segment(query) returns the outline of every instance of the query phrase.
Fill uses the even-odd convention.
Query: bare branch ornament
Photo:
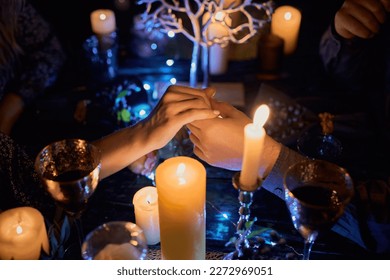
[[[138,0],[137,5],[145,5],[145,9],[141,16],[141,20],[144,24],[146,31],[149,32],[157,30],[163,33],[173,32],[176,34],[182,34],[188,39],[193,42],[193,46],[190,69],[190,86],[197,87],[198,67],[201,53],[202,64],[203,80],[202,87],[207,87],[209,84],[209,53],[210,47],[216,44],[222,47],[226,47],[229,43],[242,44],[246,42],[251,38],[256,35],[257,31],[263,28],[270,22],[274,8],[274,1],[238,0],[144,0]],[[239,17],[239,20],[232,19]]]

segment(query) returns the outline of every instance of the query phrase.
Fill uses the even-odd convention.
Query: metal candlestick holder
[[[237,172],[233,177],[232,183],[235,188],[239,193],[238,198],[240,205],[239,211],[238,212],[240,216],[236,226],[236,239],[234,243],[235,247],[235,251],[228,254],[224,257],[225,260],[252,259],[254,254],[252,247],[249,240],[249,236],[252,230],[252,226],[255,221],[251,219],[251,212],[250,208],[253,201],[253,195],[261,186],[262,179],[258,178],[255,186],[250,187],[249,190],[242,185],[239,180],[241,172]]]

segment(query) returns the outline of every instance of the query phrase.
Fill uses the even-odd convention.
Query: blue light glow
[[[172,38],[175,37],[175,33],[172,31],[170,31],[167,33],[168,37]]]
[[[174,64],[174,60],[173,59],[169,59],[166,61],[166,65],[168,66],[172,66]]]
[[[141,120],[147,117],[151,110],[151,106],[148,104],[141,103],[141,104],[136,105],[132,107],[131,111],[133,116],[134,116],[136,121]]]
[[[192,64],[191,62],[191,70],[195,70],[197,68],[197,64],[193,62]]]
[[[157,45],[156,43],[152,43],[151,46],[150,46],[152,50],[156,50],[158,46]]]
[[[141,109],[139,112],[139,116],[142,118],[147,117],[145,115],[147,114],[146,110]]]
[[[151,89],[151,85],[147,83],[144,83],[143,85],[144,89],[148,91],[149,90]]]
[[[176,78],[171,78],[170,80],[171,84],[176,84],[177,82]]]

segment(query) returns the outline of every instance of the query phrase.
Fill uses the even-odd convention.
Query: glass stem
[[[314,243],[314,241],[305,240],[304,245],[303,254],[303,258],[301,259],[305,260],[309,260],[312,247]]]
[[[81,246],[84,240],[84,235],[82,222],[80,217],[76,216],[72,217],[70,217],[70,220],[73,225],[74,225],[76,232],[78,240],[81,249]]]
[[[305,239],[303,253],[303,260],[309,260],[312,248],[313,245],[318,235],[318,232],[314,231]]]

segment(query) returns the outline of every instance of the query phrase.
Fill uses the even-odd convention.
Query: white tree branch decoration
[[[146,5],[145,10],[141,15],[141,19],[145,26],[147,31],[158,30],[165,33],[172,31],[176,34],[180,33],[193,42],[193,46],[190,70],[190,86],[197,87],[197,74],[200,50],[202,49],[203,87],[208,86],[209,82],[208,72],[209,64],[209,47],[215,44],[225,47],[230,42],[240,44],[247,42],[251,38],[256,35],[257,31],[270,22],[274,7],[274,1],[270,0],[265,2],[252,0],[142,0],[138,0],[137,5]],[[232,22],[232,17],[237,14],[241,17],[240,21],[236,23]]]

